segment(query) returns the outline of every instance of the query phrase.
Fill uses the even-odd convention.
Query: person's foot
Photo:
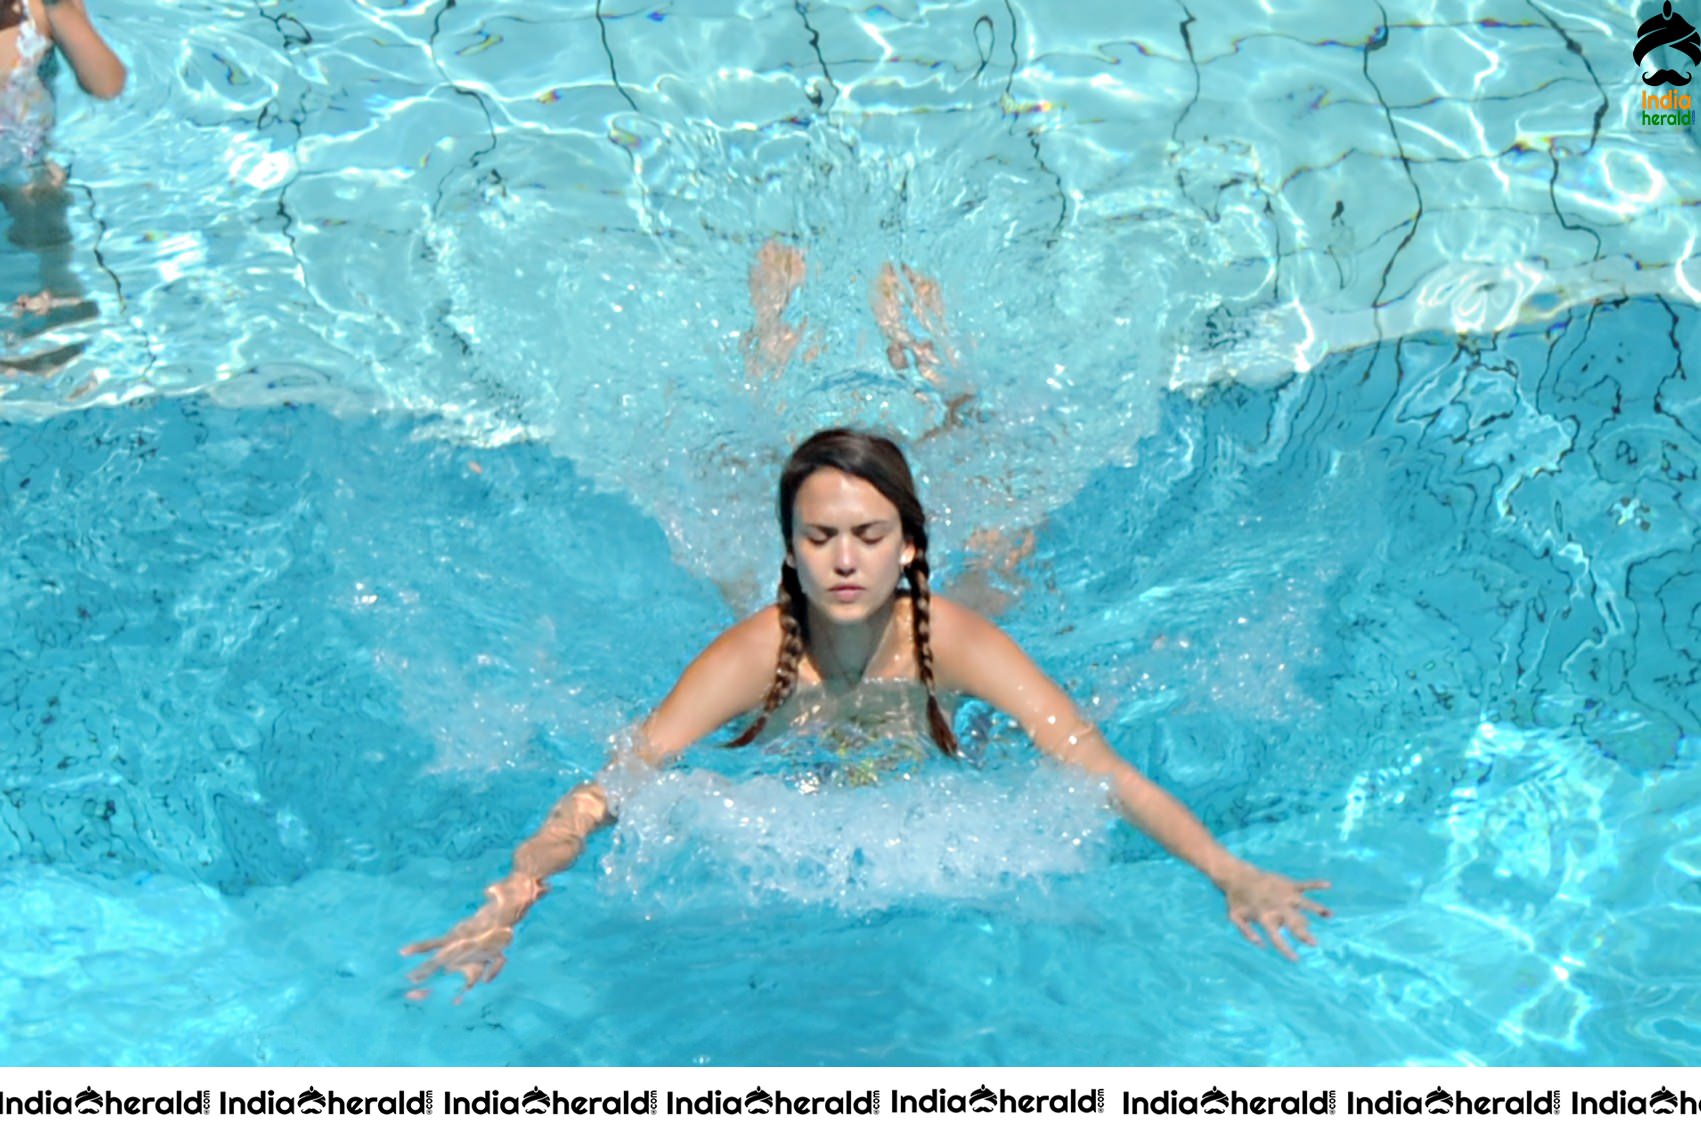
[[[806,279],[806,264],[802,251],[772,237],[764,243],[750,269],[748,280],[755,323],[743,339],[747,373],[752,377],[778,378],[784,372],[801,342],[807,327],[806,318],[794,325],[784,320],[784,311]]]
[[[963,568],[952,581],[952,598],[991,619],[1004,614],[1024,590],[1024,580],[1018,569],[1036,548],[1033,529],[1023,529],[1013,534],[994,529],[979,529],[970,535],[965,546],[969,554]]]
[[[79,294],[59,295],[45,289],[37,293],[18,296],[12,305],[14,318],[34,320],[27,329],[17,332],[17,337],[32,337],[58,327],[98,317],[100,309],[96,300]]]
[[[13,304],[14,312],[21,315],[25,314],[44,315],[54,308],[57,298],[49,289],[37,293],[18,296]]]
[[[937,338],[944,338],[947,334],[942,288],[936,279],[913,270],[906,264],[901,267],[914,296],[913,313],[924,329]]]
[[[49,160],[44,162],[34,178],[22,188],[27,196],[42,196],[62,190],[67,180],[66,171],[55,162]]]
[[[965,548],[987,568],[1006,578],[1013,576],[1018,566],[1034,552],[1036,543],[1033,529],[1024,529],[1014,534],[995,529],[978,529],[967,538]]]
[[[905,325],[902,287],[893,264],[888,261],[883,264],[870,289],[870,307],[876,323],[885,341],[888,360],[893,369],[902,372],[909,367],[908,351],[911,340]]]
[[[913,362],[920,376],[936,386],[944,384],[939,369],[941,356],[938,344],[944,342],[947,332],[942,293],[939,282],[902,264],[903,281],[891,261],[882,265],[871,287],[869,306],[885,342],[888,361],[895,371],[904,372]],[[931,339],[912,334],[908,325],[910,316]],[[956,358],[947,344],[944,358],[953,364]]]

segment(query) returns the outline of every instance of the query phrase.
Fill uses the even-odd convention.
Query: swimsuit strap
[[[39,30],[34,19],[31,0],[21,0],[22,14],[19,26],[18,48],[21,63],[24,59],[33,57],[32,62],[37,62],[49,44],[49,40]]]
[[[0,172],[33,165],[43,149],[54,118],[53,98],[43,83],[44,60],[50,60],[51,39],[36,26],[31,0],[20,0],[22,16],[16,41],[17,65],[0,80]]]

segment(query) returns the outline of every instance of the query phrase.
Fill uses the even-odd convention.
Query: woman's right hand
[[[487,901],[473,916],[458,924],[443,936],[410,944],[401,951],[404,957],[427,953],[433,954],[409,974],[409,979],[419,985],[440,972],[455,972],[466,982],[456,997],[456,1004],[477,984],[492,981],[505,965],[505,950],[512,941],[514,927],[544,891],[544,885],[537,879],[521,875],[512,875],[486,889]],[[422,999],[430,993],[426,988],[418,988],[408,994],[410,999]]]

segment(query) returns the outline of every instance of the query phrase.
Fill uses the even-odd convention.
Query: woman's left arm
[[[82,0],[46,0],[45,10],[54,44],[64,55],[82,88],[97,99],[112,99],[122,92],[127,76],[126,68],[92,24]]]
[[[1297,882],[1250,865],[1225,849],[1184,805],[1121,758],[1073,702],[1001,629],[967,609],[935,597],[933,645],[940,682],[985,701],[1016,719],[1041,751],[1106,780],[1123,814],[1172,853],[1204,873],[1226,896],[1229,918],[1252,944],[1263,946],[1259,928],[1286,958],[1298,959],[1282,930],[1306,945],[1315,945],[1305,914],[1330,917],[1330,911],[1306,895],[1307,891],[1329,887],[1325,881]]]

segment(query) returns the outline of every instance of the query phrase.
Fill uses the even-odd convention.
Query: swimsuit
[[[769,735],[786,735],[779,745],[795,763],[792,778],[809,792],[830,783],[850,787],[868,786],[892,778],[904,778],[932,754],[932,742],[925,728],[925,689],[911,679],[868,679],[851,690],[830,696],[819,684],[800,685],[789,704],[774,716],[777,724]]]
[[[32,165],[40,154],[54,120],[54,106],[52,97],[38,71],[52,44],[37,27],[29,0],[22,0],[17,42],[18,61],[11,73],[0,80],[0,170],[11,171]]]

